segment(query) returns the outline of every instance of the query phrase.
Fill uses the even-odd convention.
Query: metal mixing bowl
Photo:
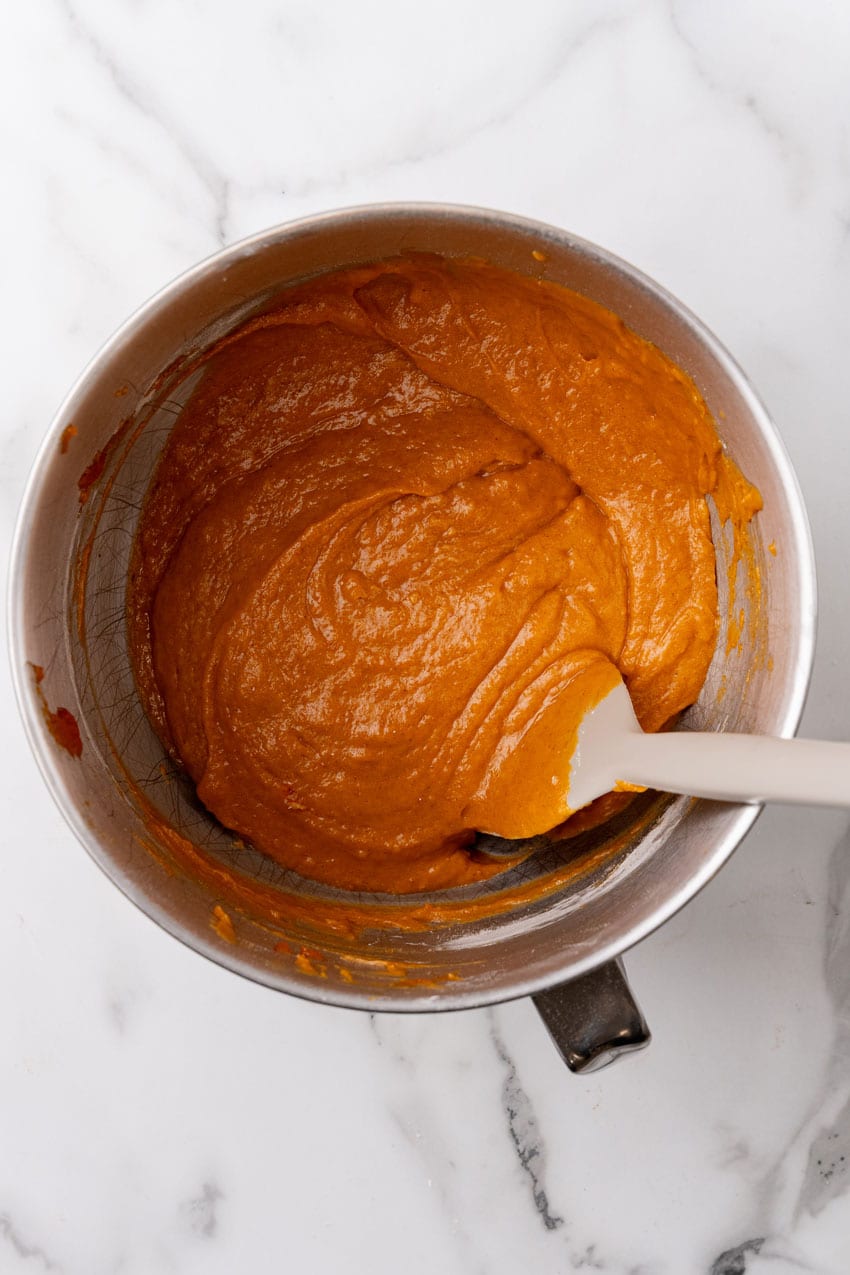
[[[400,204],[350,209],[313,217],[256,235],[206,260],[160,292],[119,330],[86,369],[58,412],[35,463],[20,513],[11,574],[11,654],[17,694],[32,746],[50,791],[86,849],[126,896],[173,935],[228,968],[276,989],[328,1003],[373,1010],[420,1011],[470,1007],[533,994],[565,1058],[574,1069],[592,1068],[649,1039],[616,958],[684,905],[720,868],[757,817],[759,808],[647,795],[611,825],[549,848],[485,886],[449,892],[436,913],[420,910],[418,928],[395,928],[410,901],[357,897],[365,919],[357,928],[339,924],[340,898],[270,864],[217,825],[171,766],[138,703],[127,653],[124,613],[128,554],[148,480],[191,381],[180,378],[181,360],[270,303],[283,286],[319,272],[415,250],[484,258],[514,270],[567,285],[615,311],[692,375],[712,411],[728,451],[764,496],[764,508],[750,528],[763,591],[740,650],[726,656],[724,635],[702,696],[681,725],[792,735],[800,717],[812,661],[815,612],[814,565],[807,520],[795,476],[768,414],[736,364],[703,325],[658,285],[601,249],[556,228],[493,211],[438,205]],[[81,756],[58,745],[48,726],[49,709],[60,705],[73,713],[81,729]],[[223,868],[257,884],[264,905],[246,906],[230,897]],[[194,846],[212,870],[195,875],[175,853],[171,829],[182,847]],[[717,526],[718,581],[726,580],[731,539]],[[462,915],[470,893],[489,903],[469,920]],[[32,665],[45,670],[37,684]]]

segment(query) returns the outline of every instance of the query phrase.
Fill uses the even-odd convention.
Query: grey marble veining
[[[521,1167],[528,1177],[534,1205],[546,1230],[552,1231],[564,1225],[564,1218],[551,1208],[546,1188],[546,1153],[543,1138],[531,1100],[519,1081],[516,1065],[495,1023],[491,1029],[491,1039],[498,1058],[505,1070],[502,1092],[502,1098],[509,1134]]]

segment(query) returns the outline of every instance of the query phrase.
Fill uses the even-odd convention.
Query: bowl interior
[[[277,988],[340,1004],[395,1009],[450,1008],[523,994],[580,972],[626,948],[677,909],[717,870],[756,815],[756,809],[646,795],[602,829],[549,846],[486,885],[406,900],[344,895],[303,881],[241,843],[211,818],[164,753],[138,702],[127,650],[124,596],[131,545],[147,484],[177,414],[195,380],[185,372],[191,357],[245,317],[270,305],[283,286],[318,272],[414,250],[473,256],[570,286],[614,310],[689,372],[706,398],[728,451],[764,496],[765,508],[751,525],[748,551],[730,583],[731,531],[714,519],[723,627],[708,681],[685,723],[705,729],[793,733],[802,706],[811,660],[814,601],[809,535],[796,481],[763,408],[728,355],[683,308],[638,273],[592,246],[551,228],[480,210],[403,206],[348,211],[284,227],[235,246],[177,281],[124,326],[84,374],[60,413],[40,455],[22,512],[13,585],[13,658],[25,719],[46,778],[81,839],[108,874],[146,912],[180,938],[229,967]],[[81,726],[82,754],[74,757],[50,733],[50,713],[62,705]],[[746,613],[742,642],[727,653],[728,624],[741,607]]]

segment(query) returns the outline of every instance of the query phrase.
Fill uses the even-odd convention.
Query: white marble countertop
[[[775,809],[765,814],[729,865],[693,904],[627,958],[633,983],[655,1034],[650,1050],[584,1080],[565,1071],[529,1001],[443,1017],[374,1017],[297,1002],[237,979],[179,945],[129,905],[94,867],[54,809],[27,751],[7,678],[3,678],[3,887],[0,893],[0,1272],[5,1275],[368,1271],[372,1275],[506,1275],[584,1270],[623,1275],[848,1275],[850,1256],[850,833],[846,814]],[[251,0],[241,5],[131,0],[43,0],[7,7],[2,44],[3,395],[0,512],[4,561],[23,482],[43,432],[72,378],[113,328],[160,284],[225,242],[307,212],[358,202],[421,198],[490,205],[552,221],[607,246],[656,277],[702,316],[741,361],[771,407],[796,465],[811,513],[822,597],[817,664],[804,733],[850,739],[848,551],[850,543],[850,7],[825,0],[597,0],[405,4]]]

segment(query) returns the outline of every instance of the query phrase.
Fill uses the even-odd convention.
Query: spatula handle
[[[618,778],[636,785],[695,796],[750,803],[769,801],[842,807],[850,807],[850,743],[778,738],[742,734],[681,731],[634,737],[620,763],[624,771]]]

